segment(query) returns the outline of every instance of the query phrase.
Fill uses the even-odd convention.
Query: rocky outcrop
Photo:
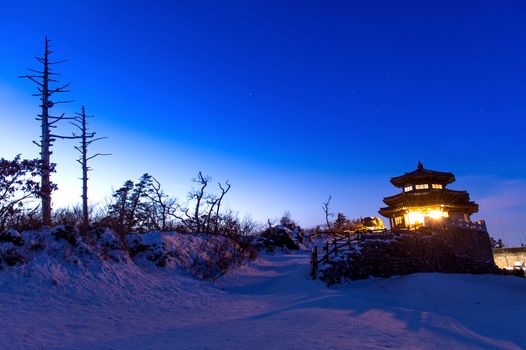
[[[280,226],[271,227],[264,231],[261,235],[261,237],[257,243],[257,245],[265,248],[268,250],[272,250],[275,248],[284,248],[292,250],[298,250],[299,247],[295,239],[295,234],[297,235],[298,230],[291,229],[288,227],[282,225],[278,225]]]
[[[167,262],[175,257],[175,250],[170,250],[165,243],[162,235],[159,231],[154,234],[131,234],[126,236],[126,244],[129,250],[131,258],[133,258],[139,255],[143,255],[148,261],[155,263],[155,265],[162,267],[166,266]]]

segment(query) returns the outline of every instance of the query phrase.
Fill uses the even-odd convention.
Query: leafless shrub
[[[40,206],[36,206],[36,207],[19,212],[12,215],[7,219],[5,224],[7,228],[9,228],[21,232],[29,230],[34,230],[38,229],[42,227],[42,223],[40,210]]]
[[[239,265],[244,261],[250,258],[254,259],[257,255],[257,250],[249,244],[243,245],[229,238],[216,236],[212,239],[203,240],[196,251],[192,262],[188,269],[190,273],[201,279],[213,281],[226,273],[231,269]]]
[[[53,214],[52,221],[54,225],[65,225],[79,227],[82,222],[83,213],[82,212],[82,208],[78,206],[61,208],[55,210]]]

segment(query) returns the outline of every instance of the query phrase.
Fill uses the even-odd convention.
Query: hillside
[[[212,283],[198,280],[177,264],[169,264],[163,268],[142,260],[100,261],[84,256],[77,262],[66,262],[49,251],[38,252],[27,265],[7,267],[0,271],[0,301],[2,316],[0,331],[0,349],[235,349],[239,348],[288,349],[394,348],[417,349],[457,348],[472,349],[520,349],[526,347],[521,317],[526,313],[525,293],[526,280],[512,277],[488,275],[439,274],[417,274],[387,279],[371,279],[342,284],[332,288],[308,278],[309,253],[302,251],[294,253],[283,251],[273,254],[263,253],[254,261]],[[187,239],[186,247],[190,247],[192,240]]]

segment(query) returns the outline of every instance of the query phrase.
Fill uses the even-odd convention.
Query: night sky
[[[45,35],[51,39],[56,59],[69,59],[57,68],[64,82],[72,82],[72,92],[66,97],[77,102],[55,109],[72,114],[84,104],[89,114],[94,114],[93,129],[108,137],[93,149],[114,154],[92,162],[91,199],[102,202],[127,179],[135,180],[145,171],[155,176],[169,193],[183,200],[198,169],[212,176],[214,181],[231,181],[232,189],[228,204],[242,215],[248,214],[260,221],[281,216],[287,209],[303,227],[324,223],[321,202],[333,195],[333,212],[343,211],[349,217],[376,215],[384,197],[398,193],[388,179],[416,169],[418,159],[429,169],[454,172],[458,180],[449,188],[468,191],[481,208],[475,219],[486,219],[491,234],[512,244],[526,243],[523,217],[526,213],[526,165],[524,139],[526,104],[526,4],[522,1],[125,1],[0,1],[0,119],[1,123],[0,156],[9,158],[20,152],[25,157],[36,157],[39,151],[31,142],[39,133],[37,98],[31,96],[35,87],[28,81],[16,78],[29,67],[38,68],[33,56],[41,55]],[[54,196],[56,208],[80,201],[80,173],[71,141],[58,141],[52,159],[59,164],[54,178],[61,189]],[[68,135],[72,129],[64,122],[59,131]]]

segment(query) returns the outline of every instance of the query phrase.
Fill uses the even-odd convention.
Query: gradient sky
[[[0,1],[0,118],[2,129],[0,156],[37,157],[38,149],[30,143],[39,133],[37,98],[30,96],[34,88],[30,82],[16,77],[37,64],[33,57],[41,54],[45,34],[51,38],[56,58],[69,60],[58,67],[63,81],[72,82],[71,104],[55,110],[71,113],[85,104],[95,131],[110,138],[99,143],[93,150],[113,153],[111,157],[94,160],[90,191],[94,201],[103,201],[127,179],[136,180],[144,171],[156,176],[169,193],[183,200],[198,169],[212,176],[214,181],[230,180],[233,186],[228,203],[231,208],[261,221],[279,217],[287,209],[304,227],[324,222],[320,204],[332,193],[334,212],[341,211],[350,217],[376,215],[384,197],[397,193],[388,178],[413,170],[420,159],[426,168],[454,172],[458,180],[450,188],[468,191],[481,208],[475,219],[486,219],[491,234],[511,244],[526,243],[523,217],[526,213],[526,165],[524,139],[526,103],[526,4],[522,1],[94,1],[30,1]],[[54,198],[56,207],[76,203],[80,195],[80,169],[74,160],[73,141],[58,141],[53,156],[59,171],[54,177],[60,188]],[[72,130],[64,123],[60,130],[67,135]]]

